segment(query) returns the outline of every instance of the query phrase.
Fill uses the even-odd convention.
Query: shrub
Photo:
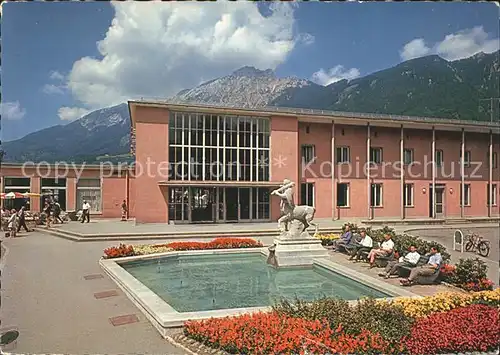
[[[121,244],[117,247],[111,247],[104,250],[105,257],[108,258],[116,258],[120,257],[133,256],[135,255],[134,250],[132,245],[129,245]]]
[[[482,280],[487,278],[487,270],[488,268],[485,262],[478,258],[473,259],[460,259],[456,265],[454,274],[451,279],[452,283],[459,285],[464,285],[470,283],[478,283]]]
[[[387,301],[383,300],[378,302],[388,302],[402,307],[404,312],[408,317],[417,318],[423,318],[437,312],[445,312],[456,308],[463,307],[473,304],[484,304],[496,307],[500,306],[500,289],[496,289],[493,291],[487,291],[471,293],[450,293],[452,292],[439,293],[433,296],[414,298],[398,298],[392,301]]]
[[[273,307],[274,311],[280,315],[292,317],[298,317],[310,320],[319,319],[326,319],[333,330],[341,326],[346,334],[354,335],[358,335],[362,329],[367,329],[382,336],[382,338],[391,342],[399,340],[404,335],[409,334],[413,319],[406,315],[402,306],[392,304],[385,302],[380,302],[373,299],[365,299],[361,300],[354,305],[350,305],[347,301],[330,298],[324,298],[313,302],[307,303],[303,301],[295,300],[294,303],[284,300],[277,304]]]
[[[262,243],[249,238],[217,238],[209,242],[174,242],[166,244],[163,244],[152,246],[156,248],[167,247],[177,251],[190,250],[220,249],[242,248],[246,248],[263,247]]]
[[[426,354],[453,353],[475,351],[487,351],[497,349],[499,345],[500,331],[498,326],[499,318],[499,311],[495,308],[483,305],[471,305],[466,307],[453,310],[443,313],[436,313],[431,315],[427,318],[418,320],[412,328],[411,335],[402,340],[405,347],[410,354]]]
[[[389,343],[379,335],[363,329],[358,336],[343,334],[341,326],[333,331],[326,322],[319,320],[309,320],[284,316],[274,312],[269,313],[260,313],[200,321],[186,322],[184,330],[186,335],[209,346],[221,349],[233,354],[295,354],[307,352],[312,353],[339,353],[343,354],[360,353],[389,353],[393,352]]]

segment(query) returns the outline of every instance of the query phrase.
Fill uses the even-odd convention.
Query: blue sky
[[[181,89],[194,86],[203,81],[227,74],[244,65],[253,65],[261,69],[274,68],[279,76],[293,75],[325,84],[343,78],[353,78],[393,66],[408,58],[436,53],[450,60],[497,48],[499,33],[499,8],[492,3],[302,3],[296,7],[271,11],[268,4],[258,4],[260,12],[252,9],[256,4],[157,4],[155,8],[142,4],[122,4],[116,9],[110,3],[89,2],[33,3],[3,3],[2,12],[2,140],[7,141],[56,124],[64,124],[94,109],[118,103],[139,96],[167,97]],[[114,17],[117,21],[112,32],[108,33]],[[96,42],[106,39],[99,50]],[[162,30],[165,23],[171,24],[169,30]],[[207,36],[216,26],[218,33]]]

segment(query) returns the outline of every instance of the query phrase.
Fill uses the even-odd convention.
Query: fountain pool
[[[325,296],[354,301],[364,297],[380,298],[384,297],[411,296],[415,295],[398,287],[359,273],[325,258],[315,259],[311,267],[274,268],[266,263],[267,248],[257,249],[246,249],[182,251],[143,256],[126,257],[118,259],[101,259],[100,264],[104,271],[108,274],[160,332],[163,336],[167,337],[167,328],[182,326],[185,321],[228,316],[252,312],[269,310],[275,301],[283,298],[312,300]]]

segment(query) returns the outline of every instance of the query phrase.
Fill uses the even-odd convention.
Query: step
[[[99,241],[152,240],[175,239],[213,239],[221,237],[243,237],[256,239],[263,238],[273,238],[277,237],[279,233],[275,230],[269,231],[242,231],[204,232],[187,232],[177,233],[173,232],[165,233],[132,233],[122,234],[118,233],[110,234],[99,234],[85,235],[58,229],[35,228],[36,231],[78,242],[89,241]],[[340,233],[340,228],[319,228],[320,233]]]

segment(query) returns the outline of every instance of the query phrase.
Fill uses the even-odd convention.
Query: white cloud
[[[102,59],[85,57],[75,62],[68,76],[68,87],[75,98],[89,108],[98,108],[141,97],[157,97],[168,98],[183,89],[198,85],[202,81],[228,74],[232,71],[246,65],[254,66],[260,69],[275,68],[284,61],[298,42],[311,43],[314,38],[309,35],[294,33],[294,5],[290,3],[271,3],[269,16],[262,16],[255,2],[233,2],[221,1],[207,5],[199,2],[168,3],[162,2],[111,2],[116,14],[103,40],[98,43],[98,49],[102,55]]]
[[[466,58],[474,55],[480,52],[491,53],[497,51],[500,46],[500,38],[492,38],[489,34],[485,32],[482,26],[478,26],[473,28],[463,30],[453,34],[449,34],[441,41],[436,43],[429,49],[422,38],[415,39],[405,45],[400,52],[402,60],[407,60],[429,54],[437,54],[447,60],[456,60]]]
[[[58,111],[58,115],[61,120],[68,121],[72,121],[80,118],[90,112],[89,111],[89,110],[83,108],[75,107],[61,107]]]
[[[49,75],[49,78],[53,80],[61,81],[65,79],[64,75],[57,71],[51,71]]]
[[[42,91],[46,94],[63,94],[64,92],[64,88],[60,86],[52,84],[45,84],[42,89]]]
[[[356,78],[360,76],[360,71],[356,68],[352,68],[348,69],[348,70],[341,65],[338,65],[326,71],[322,68],[318,71],[314,73],[311,78],[312,81],[320,85],[326,86],[328,85],[344,79],[351,80]]]
[[[6,102],[0,103],[0,110],[2,119],[13,120],[18,120],[22,119],[25,115],[26,114],[26,110],[22,108],[18,100],[14,102]]]
[[[431,52],[430,48],[426,46],[425,42],[422,38],[418,38],[411,41],[406,44],[400,52],[400,55],[403,60],[408,60],[427,55]]]

